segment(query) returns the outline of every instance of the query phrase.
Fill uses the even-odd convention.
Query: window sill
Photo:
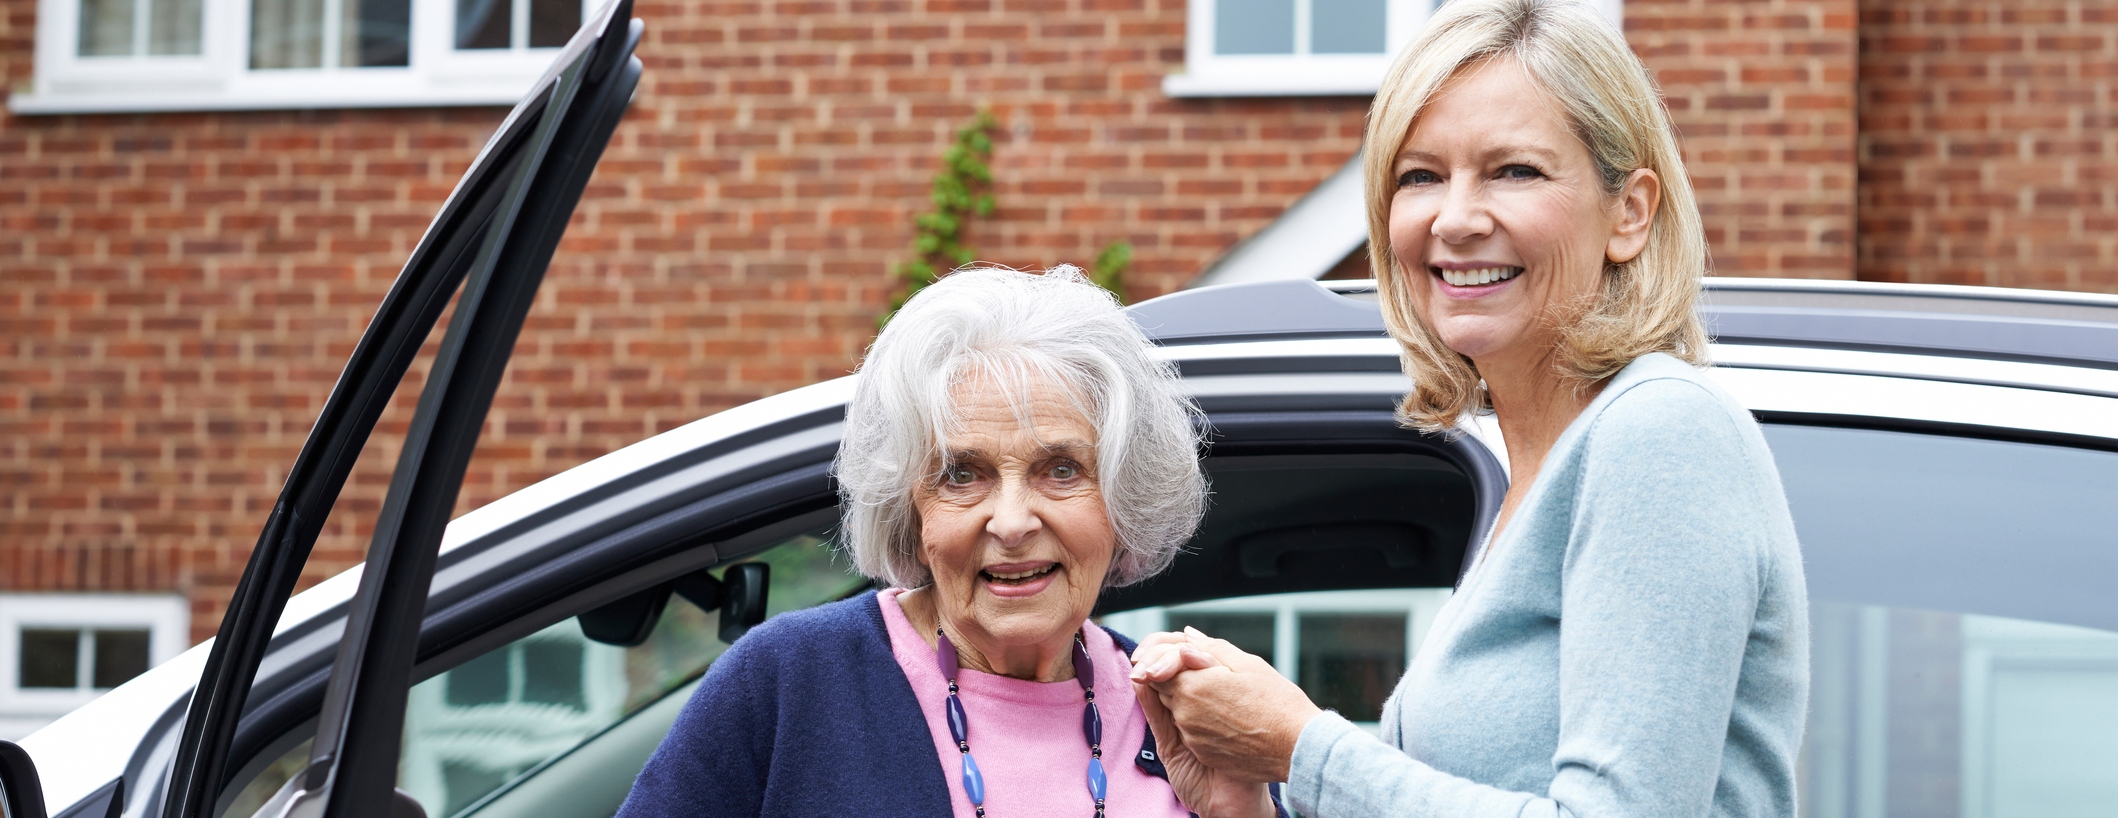
[[[1309,96],[1371,96],[1380,86],[1380,78],[1369,80],[1329,78],[1314,78],[1295,76],[1273,79],[1249,77],[1224,77],[1178,74],[1165,76],[1162,89],[1167,96],[1178,98]]]
[[[10,94],[6,107],[16,115],[37,115],[290,110],[366,109],[370,108],[514,106],[534,83],[535,75],[516,81],[467,84],[444,87],[412,88],[335,89],[327,94],[295,88],[247,91],[240,93],[206,90],[184,90],[139,92],[49,91]]]
[[[1235,65],[1222,64],[1199,67],[1181,74],[1166,75],[1163,80],[1163,93],[1176,98],[1303,96],[1372,96],[1378,89],[1388,65],[1383,58],[1352,60],[1321,60],[1296,62],[1275,60],[1245,60]]]

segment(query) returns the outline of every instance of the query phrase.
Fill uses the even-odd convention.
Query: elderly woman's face
[[[972,379],[956,391],[955,404],[963,419],[958,433],[946,440],[946,459],[937,478],[914,494],[921,527],[920,561],[932,571],[935,606],[959,637],[972,639],[983,654],[1067,640],[1090,613],[1114,554],[1116,538],[1106,514],[1098,480],[1095,429],[1060,388],[1034,388],[1023,402],[1035,426],[1026,427],[1003,395],[981,379]]]
[[[1595,163],[1558,104],[1511,59],[1499,58],[1469,67],[1444,86],[1418,118],[1392,169],[1397,188],[1391,201],[1389,235],[1401,277],[1423,318],[1448,348],[1483,363],[1502,359],[1539,360],[1555,347],[1556,327],[1546,316],[1593,294],[1600,288],[1605,261],[1626,262],[1641,251],[1659,188],[1647,190],[1644,218],[1632,207],[1636,185],[1654,185],[1651,171],[1636,171],[1616,201],[1604,192]]]

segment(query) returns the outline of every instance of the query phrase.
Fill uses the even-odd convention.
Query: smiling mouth
[[[1001,585],[1020,585],[1032,582],[1052,572],[1058,567],[1057,563],[1051,563],[1040,568],[1023,571],[1005,572],[981,571],[981,575],[989,582]]]
[[[1461,287],[1482,286],[1506,281],[1518,276],[1524,269],[1520,267],[1505,266],[1466,270],[1447,270],[1436,267],[1430,269],[1450,285]]]

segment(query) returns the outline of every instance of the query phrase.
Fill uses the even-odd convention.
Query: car
[[[629,4],[618,2],[591,22],[473,164],[378,312],[291,473],[217,636],[0,751],[8,817],[246,818],[253,815],[610,816],[713,658],[763,618],[871,590],[831,547],[839,515],[830,471],[853,378],[834,379],[723,411],[586,463],[450,521],[446,517],[517,328],[584,180],[639,76]],[[1709,279],[1702,311],[1714,333],[1712,376],[1762,422],[1796,517],[1813,605],[1812,707],[1800,769],[1803,816],[2103,814],[2118,792],[2118,458],[2118,297],[1984,288],[1847,282]],[[1102,595],[1096,616],[1129,634],[1193,624],[1268,658],[1323,705],[1370,723],[1493,520],[1508,483],[1505,438],[1489,416],[1472,416],[1448,434],[1419,434],[1396,423],[1394,403],[1408,389],[1369,282],[1295,280],[1191,289],[1129,307],[1206,414],[1212,502],[1200,531],[1165,575]],[[289,598],[296,574],[379,410],[460,281],[464,296],[421,399],[366,563]]]

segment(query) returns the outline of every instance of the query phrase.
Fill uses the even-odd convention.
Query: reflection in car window
[[[2112,605],[2109,580],[2118,576],[2118,502],[2111,502],[2118,482],[2118,453],[2056,446],[1861,429],[1767,425],[1765,433],[1784,482],[1802,546],[1811,598],[2001,616],[2118,630],[2118,605]]]
[[[1817,818],[1911,815],[1944,818],[2108,816],[2118,796],[2118,632],[2016,619],[1905,608],[1820,602],[1813,606],[1812,700],[1803,756],[1802,815]]]
[[[2118,571],[2118,453],[2044,445],[1874,430],[1767,425],[1766,434],[1785,484],[1804,553],[1812,605],[1812,698],[1801,765],[1801,815],[1810,818],[2105,816],[2118,797],[2118,601],[2109,588]]]
[[[1281,674],[1296,682],[1318,706],[1336,710],[1350,720],[1373,729],[1386,700],[1451,590],[1445,587],[1296,593],[1245,597],[1113,613],[1101,618],[1101,623],[1135,639],[1154,632],[1192,627],[1272,662]]]
[[[398,784],[436,818],[477,813],[496,794],[546,770],[548,763],[609,735],[615,726],[637,717],[674,718],[675,707],[651,707],[668,696],[682,694],[728,646],[717,639],[718,617],[673,596],[648,640],[635,648],[620,648],[588,640],[572,617],[470,660],[414,686],[410,691]],[[820,535],[799,535],[745,560],[771,564],[768,616],[840,599],[867,586],[866,580],[852,574]],[[249,816],[304,764],[311,748],[306,740],[249,782],[225,814],[231,818]],[[621,799],[631,780],[590,782]],[[621,762],[635,775],[653,746],[649,742],[636,758]],[[608,816],[617,806],[615,800],[599,812]]]

